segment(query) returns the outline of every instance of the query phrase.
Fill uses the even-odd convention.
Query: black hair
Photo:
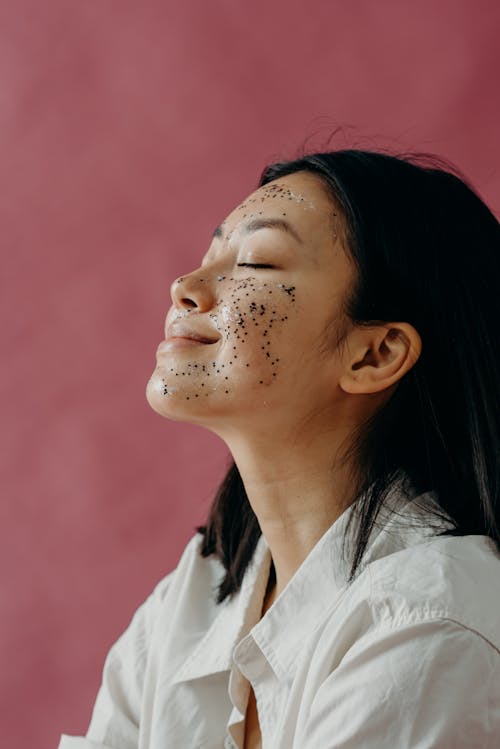
[[[433,492],[444,517],[451,518],[453,526],[444,532],[449,535],[481,534],[492,538],[500,552],[499,492],[500,446],[500,351],[498,340],[500,313],[500,225],[491,211],[457,170],[439,158],[420,154],[395,155],[352,149],[306,155],[296,160],[274,163],[263,170],[259,186],[301,170],[317,175],[332,197],[332,212],[339,205],[346,224],[346,244],[357,270],[357,279],[346,301],[346,314],[357,325],[372,325],[392,321],[407,321],[420,333],[423,349],[415,365],[402,377],[389,400],[372,417],[352,444],[364,472],[356,492],[357,526],[351,553],[350,582],[355,577],[379,511],[389,493],[403,474],[418,493]],[[204,537],[200,547],[201,556],[216,554],[227,571],[217,591],[217,603],[238,592],[261,533],[238,470],[233,461],[216,494],[206,524],[197,528]]]

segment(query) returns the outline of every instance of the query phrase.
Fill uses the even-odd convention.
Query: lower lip
[[[157,349],[157,355],[181,349],[190,348],[198,346],[211,345],[209,343],[188,338],[172,337],[160,343]]]

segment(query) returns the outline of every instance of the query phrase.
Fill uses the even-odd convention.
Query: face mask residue
[[[186,400],[207,397],[222,386],[226,395],[231,392],[232,371],[237,370],[248,370],[247,375],[251,375],[253,370],[258,370],[254,383],[260,385],[271,385],[278,376],[280,359],[273,347],[273,332],[285,325],[289,319],[290,308],[294,306],[296,301],[295,287],[280,283],[259,282],[252,276],[240,279],[217,276],[216,280],[221,284],[224,280],[228,292],[215,303],[213,312],[208,315],[222,339],[214,345],[221,347],[217,356],[212,362],[191,359],[182,368],[170,367],[167,376],[162,378],[164,396],[173,395],[179,390],[180,382]],[[177,317],[185,318],[193,314],[189,309],[179,313]],[[188,377],[194,386],[185,392]]]

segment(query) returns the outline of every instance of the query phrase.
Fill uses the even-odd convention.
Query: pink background
[[[323,147],[334,127],[343,126],[333,145],[424,149],[451,158],[469,176],[495,211],[500,205],[498,76],[500,6],[496,0],[359,1],[283,0],[252,1],[68,0],[0,1],[0,149],[3,340],[1,472],[1,742],[7,747],[56,747],[61,733],[82,734],[87,728],[106,653],[157,581],[173,568],[195,525],[203,521],[227,457],[224,446],[202,430],[164,420],[149,408],[144,393],[169,306],[169,283],[197,263],[216,224],[255,186],[262,166],[276,157],[291,157],[308,136],[311,147]]]

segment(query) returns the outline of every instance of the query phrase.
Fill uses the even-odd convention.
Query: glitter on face
[[[163,396],[170,397],[181,391],[186,400],[200,396],[209,397],[210,393],[219,391],[220,383],[224,384],[223,393],[230,396],[232,380],[237,372],[246,371],[246,379],[255,370],[253,384],[260,386],[274,383],[279,374],[279,358],[273,344],[273,330],[286,324],[289,318],[289,308],[296,302],[295,287],[281,282],[261,282],[254,276],[240,278],[224,276],[224,290],[214,305],[209,317],[214,327],[222,336],[214,346],[200,348],[198,359],[191,359],[180,365],[171,366],[161,379]],[[216,356],[212,361],[207,360],[207,352]],[[176,317],[185,317],[184,312]],[[172,382],[177,378],[175,388]]]
[[[157,375],[151,386],[164,397],[189,400],[210,398],[218,394],[223,397],[240,396],[249,385],[248,393],[269,387],[280,381],[281,370],[280,354],[283,339],[290,348],[290,334],[283,334],[292,321],[296,324],[299,309],[297,286],[297,275],[281,277],[274,269],[272,276],[262,274],[257,270],[251,275],[240,276],[232,271],[241,244],[238,240],[244,224],[262,215],[287,218],[287,204],[291,203],[290,210],[294,215],[303,210],[308,213],[316,208],[313,201],[277,181],[262,187],[238,206],[220,227],[223,237],[217,234],[218,240],[210,252],[210,263],[203,266],[203,278],[191,274],[178,279],[174,289],[179,299],[194,300],[188,308],[177,303],[170,313],[170,321],[189,318],[194,321],[198,315],[210,323],[210,328],[221,336],[216,342],[182,350],[158,360]],[[210,300],[209,306],[200,309],[195,290],[198,283]],[[245,258],[245,263],[252,266],[252,261]],[[265,267],[263,259],[257,261]]]

